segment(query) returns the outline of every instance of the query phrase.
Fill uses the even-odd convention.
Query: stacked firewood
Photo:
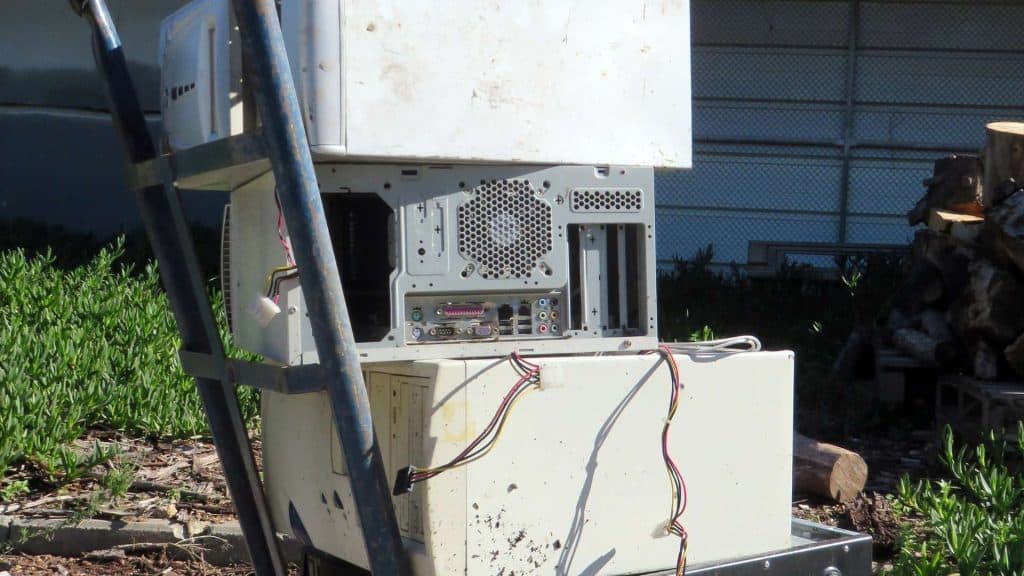
[[[946,371],[966,373],[983,380],[1024,379],[1024,123],[1001,122],[988,125],[986,146],[981,156],[952,156],[936,161],[933,177],[924,181],[928,192],[907,215],[910,226],[926,223],[927,227],[916,232],[908,265],[908,279],[899,294],[888,322],[893,344],[910,355]]]

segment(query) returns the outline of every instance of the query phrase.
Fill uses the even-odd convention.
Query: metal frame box
[[[500,356],[512,353],[550,354],[654,349],[657,343],[657,320],[653,169],[618,166],[361,165],[321,163],[317,173],[361,361]],[[318,361],[297,275],[286,275],[267,292],[266,276],[287,263],[272,175],[265,175],[232,192],[222,273],[232,332],[239,346],[284,364],[306,364]],[[270,317],[250,313],[267,297],[278,298],[279,312]]]

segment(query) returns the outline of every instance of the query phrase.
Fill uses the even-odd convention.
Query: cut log
[[[985,219],[980,216],[968,214],[964,214],[933,208],[929,214],[928,227],[933,231],[946,233],[950,232],[952,225],[959,223],[969,225],[982,223]]]
[[[794,432],[794,451],[793,474],[794,490],[801,493],[812,494],[843,503],[853,500],[863,489],[866,483],[868,472],[867,465],[861,456],[854,452],[831,444],[823,443]]]
[[[928,227],[931,231],[947,234],[962,245],[973,247],[983,227],[984,218],[979,216],[936,209],[931,209],[928,220]]]
[[[955,335],[947,320],[945,311],[931,308],[924,310],[921,314],[921,326],[924,332],[930,336],[940,341],[950,341],[955,339]]]
[[[900,298],[906,307],[912,311],[916,310],[923,306],[935,304],[941,300],[945,292],[945,284],[941,269],[928,260],[917,260],[913,264]]]
[[[929,230],[919,230],[915,234],[912,246],[912,262],[909,282],[905,289],[910,291],[909,303],[934,304],[937,300],[933,299],[935,287],[928,285],[934,281],[935,270],[941,278],[943,286],[941,298],[948,302],[955,300],[964,290],[968,282],[968,265],[976,250],[953,240],[950,235]]]
[[[1017,376],[1024,378],[1024,334],[1021,334],[1016,340],[1004,349],[1004,357],[1011,368]]]
[[[997,122],[986,125],[986,139],[984,171],[983,201],[985,206],[993,205],[992,198],[998,186],[1005,181],[1012,178],[1018,182],[1024,182],[1024,123],[1016,122]]]
[[[970,263],[970,284],[965,294],[966,306],[960,305],[956,307],[954,326],[957,333],[968,341],[983,340],[996,344],[1001,348],[1016,339],[1024,330],[1024,287],[1011,273],[996,266],[988,260],[980,259]]]
[[[1007,181],[1006,185],[1000,190],[999,197],[986,211],[987,216],[985,225],[986,233],[992,240],[991,245],[996,257],[1002,261],[1007,261],[1024,273],[1024,193],[1015,185]]]
[[[893,343],[902,351],[926,363],[945,369],[954,369],[960,364],[960,347],[955,341],[949,340],[944,341],[935,338],[923,332],[911,329],[901,329],[893,332]]]
[[[930,210],[934,209],[945,210],[978,216],[982,215],[984,205],[982,201],[982,180],[983,170],[979,157],[971,155],[952,155],[935,161],[932,177],[923,181],[928,190],[925,195],[906,216],[910,227],[928,220]]]
[[[917,324],[916,318],[905,311],[899,308],[894,307],[890,312],[887,321],[887,326],[892,330],[912,328]]]
[[[973,353],[972,361],[973,375],[980,380],[995,381],[999,375],[999,365],[998,358],[995,352],[987,342],[982,341],[974,344],[972,355]]]

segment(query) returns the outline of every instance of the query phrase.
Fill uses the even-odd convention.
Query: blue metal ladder
[[[335,426],[345,456],[372,574],[404,576],[411,573],[399,532],[379,447],[376,443],[367,394],[316,177],[282,37],[274,0],[232,0],[242,42],[242,51],[262,127],[260,133],[225,139],[176,156],[158,155],[128,72],[123,48],[104,0],[69,0],[74,11],[87,19],[92,29],[94,58],[105,83],[114,124],[123,142],[132,173],[136,199],[182,339],[181,359],[186,372],[194,376],[252,561],[258,576],[285,575],[286,568],[239,408],[234,385],[243,384],[296,394],[326,389],[332,406]],[[263,160],[262,168],[273,170],[296,261],[320,364],[289,368],[227,359],[202,280],[175,181],[193,165],[240,164]]]

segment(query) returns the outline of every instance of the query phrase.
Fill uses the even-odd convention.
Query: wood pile
[[[1024,379],[1024,123],[1001,122],[988,125],[984,156],[952,156],[936,161],[933,177],[925,180],[926,194],[907,215],[909,225],[928,224],[915,234],[908,269],[908,280],[898,294],[888,325],[893,345],[910,355],[943,371],[964,373],[983,380]]]

